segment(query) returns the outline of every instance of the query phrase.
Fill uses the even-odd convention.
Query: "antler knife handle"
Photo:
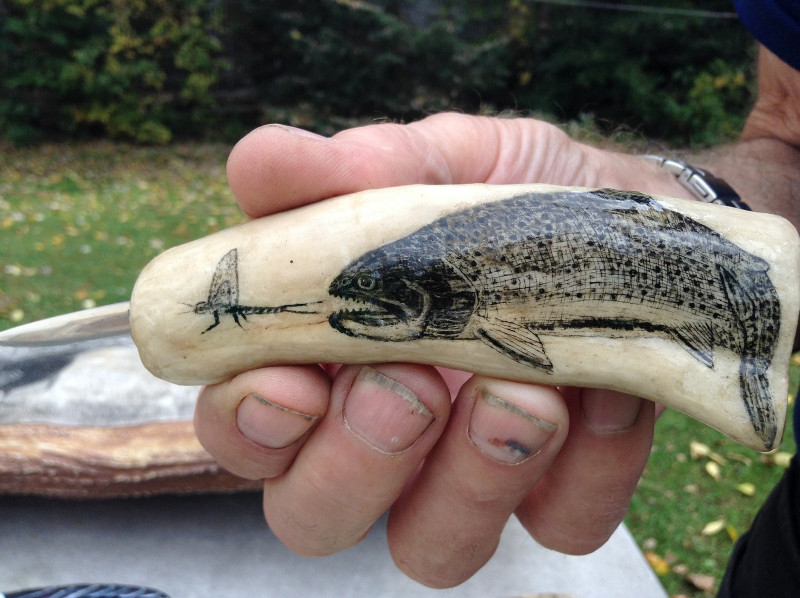
[[[362,192],[256,220],[165,252],[147,266],[134,286],[130,326],[144,364],[156,375],[179,384],[213,384],[259,366],[315,362],[364,363],[387,361],[421,362],[532,383],[610,388],[648,398],[684,412],[759,450],[770,450],[779,443],[787,408],[788,366],[798,317],[800,252],[796,228],[779,217],[706,204],[625,192],[554,187],[465,185],[461,186],[414,186]]]

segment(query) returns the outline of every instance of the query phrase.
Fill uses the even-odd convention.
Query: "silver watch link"
[[[645,155],[641,157],[655,162],[674,177],[680,185],[691,192],[695,198],[701,201],[750,211],[748,206],[726,181],[713,175],[707,171],[680,161],[656,155]]]

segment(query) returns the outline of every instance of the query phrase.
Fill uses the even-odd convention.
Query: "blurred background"
[[[729,0],[638,0],[630,2],[597,2],[585,0],[266,0],[41,0],[1,0],[0,5],[0,127],[4,138],[21,145],[48,139],[104,137],[162,144],[175,139],[233,140],[259,123],[281,121],[328,133],[363,119],[411,120],[442,109],[490,113],[509,110],[587,124],[606,132],[622,128],[679,145],[716,143],[736,135],[752,96],[752,40],[737,20]]]

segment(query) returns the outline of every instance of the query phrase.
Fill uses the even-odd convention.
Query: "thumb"
[[[568,185],[588,184],[582,177],[585,146],[574,142],[556,127],[534,119],[501,119],[446,113],[407,125],[381,124],[349,129],[329,138],[290,127],[270,125],[255,130],[240,141],[231,152],[227,168],[229,183],[241,207],[249,216],[256,217],[288,209],[338,195],[369,189],[420,183],[427,184],[543,182]]]

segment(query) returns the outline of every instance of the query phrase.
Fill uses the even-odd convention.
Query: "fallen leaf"
[[[736,542],[740,535],[737,529],[729,522],[725,527],[727,533],[729,537],[732,542]]]
[[[688,566],[682,563],[674,566],[673,571],[677,574],[681,576],[686,577],[690,572]]]
[[[773,460],[776,465],[784,468],[788,467],[793,454],[786,452],[778,452],[773,455]]]
[[[705,464],[705,469],[709,476],[713,478],[716,481],[720,481],[721,477],[721,469],[718,463],[710,461]]]
[[[754,496],[756,489],[755,485],[749,482],[744,482],[737,485],[737,490],[742,494],[746,496],[750,497]]]
[[[713,592],[715,584],[715,579],[713,576],[705,574],[691,573],[685,577],[693,586],[702,591],[707,592]]]
[[[724,518],[719,519],[715,520],[708,523],[704,526],[701,532],[701,535],[706,536],[710,536],[715,535],[725,529],[726,522]]]
[[[645,557],[653,570],[660,578],[670,572],[670,565],[660,556],[652,551],[645,552]]]
[[[690,444],[690,455],[693,460],[697,460],[704,457],[707,457],[711,451],[709,447],[702,443],[693,440]]]

